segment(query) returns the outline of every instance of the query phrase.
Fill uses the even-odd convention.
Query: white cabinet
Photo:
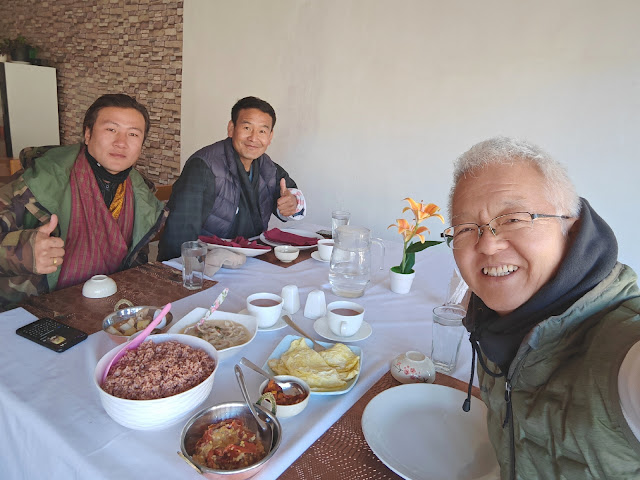
[[[5,62],[0,64],[0,94],[2,102],[2,117],[4,129],[7,157],[17,157],[24,147],[51,145],[60,145],[56,74],[56,68]],[[1,157],[6,152],[0,152]]]

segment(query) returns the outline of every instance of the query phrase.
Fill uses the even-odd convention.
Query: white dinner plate
[[[223,349],[218,349],[219,359],[221,361],[231,356],[248,344],[254,339],[258,331],[256,318],[248,314],[237,314],[218,310],[213,313],[212,320],[230,320],[240,324],[249,330],[250,335],[250,339],[243,344]],[[186,328],[193,325],[199,321],[209,310],[208,308],[200,307],[194,309],[171,326],[167,333],[173,333],[182,334]]]
[[[335,391],[323,392],[315,391],[311,389],[311,395],[327,396],[328,395],[340,395],[346,393],[351,390],[359,378],[362,367],[362,349],[356,346],[348,345],[347,346],[350,350],[360,358],[360,368],[357,375],[346,383],[347,384],[344,389]],[[273,375],[277,374],[269,367],[268,362],[270,359],[279,358],[290,348],[291,342],[303,337],[292,335],[288,335],[283,338],[268,358],[262,368],[267,372]],[[333,343],[317,342],[321,345],[328,348],[334,345]],[[305,338],[307,344],[311,349],[313,344],[310,340]]]
[[[282,316],[286,315],[288,313],[283,310],[283,312],[281,316],[275,324],[269,327],[258,327],[258,331],[273,331],[282,329],[286,327],[287,325]],[[244,315],[250,315],[249,311],[246,309],[244,309],[239,312],[239,314]]]
[[[320,235],[311,231],[294,228],[282,228],[281,231],[288,233],[310,238],[325,239]],[[260,236],[261,241],[266,244],[274,247],[284,245],[288,245],[290,244],[274,242],[266,239],[263,232]],[[295,246],[301,250],[305,250],[315,248],[318,246],[314,244],[309,246]]]
[[[499,478],[499,470],[494,451],[489,441],[486,422],[486,407],[478,398],[472,397],[470,412],[463,412],[462,406],[467,394],[452,388],[434,384],[417,383],[398,386],[381,392],[369,402],[362,415],[362,429],[366,440],[375,455],[394,472],[408,480],[449,480],[453,479],[486,480]]]
[[[258,256],[271,251],[271,249],[266,249],[246,248],[229,246],[206,243],[208,249],[211,250],[215,248],[220,248],[225,249],[231,251],[235,253],[239,253],[243,254],[248,257],[253,257]]]
[[[336,335],[332,332],[328,324],[326,315],[315,321],[313,325],[314,330],[321,336],[329,340],[332,340],[338,342],[353,342],[363,340],[369,337],[372,332],[372,327],[365,321],[363,321],[359,330],[353,335],[348,337],[344,337]]]
[[[320,256],[319,252],[317,251],[315,251],[311,253],[311,257],[315,260],[316,260],[320,262],[327,263],[330,261],[328,260],[323,260]]]

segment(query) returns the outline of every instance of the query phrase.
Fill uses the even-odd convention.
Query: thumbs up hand
[[[62,264],[64,255],[64,242],[61,238],[51,236],[58,224],[58,217],[54,213],[48,223],[38,228],[37,231],[33,249],[35,264],[35,269],[34,273],[41,274],[47,274],[55,272],[58,267]]]
[[[277,206],[279,211],[281,215],[285,217],[290,216],[296,213],[297,204],[297,200],[295,196],[289,190],[286,186],[285,178],[282,178],[280,182],[280,197],[277,201]]]

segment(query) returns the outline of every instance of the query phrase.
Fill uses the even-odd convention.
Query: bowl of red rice
[[[218,353],[210,343],[197,337],[177,334],[150,335],[138,348],[129,351],[111,367],[109,374],[102,384],[103,373],[109,362],[123,346],[119,345],[105,354],[98,363],[94,371],[94,383],[98,390],[101,402],[107,414],[116,422],[126,427],[138,430],[155,430],[167,427],[180,421],[205,401],[211,392],[215,374],[219,364]]]

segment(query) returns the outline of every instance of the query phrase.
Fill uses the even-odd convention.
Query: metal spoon
[[[324,347],[318,343],[306,333],[296,324],[292,320],[288,315],[283,315],[282,317],[285,322],[295,330],[303,336],[310,340],[313,345],[313,350],[320,352],[326,350],[326,347]]]
[[[263,434],[269,438],[267,444],[271,445],[272,430],[263,419],[259,417],[258,413],[257,413],[253,404],[250,399],[246,386],[241,368],[237,363],[234,367],[235,374],[241,391],[244,398],[245,402],[250,410],[258,425]]]
[[[260,374],[273,381],[282,388],[284,395],[296,395],[305,393],[305,390],[299,384],[294,381],[289,381],[279,380],[252,362],[245,357],[240,358],[240,363],[250,368]]]

